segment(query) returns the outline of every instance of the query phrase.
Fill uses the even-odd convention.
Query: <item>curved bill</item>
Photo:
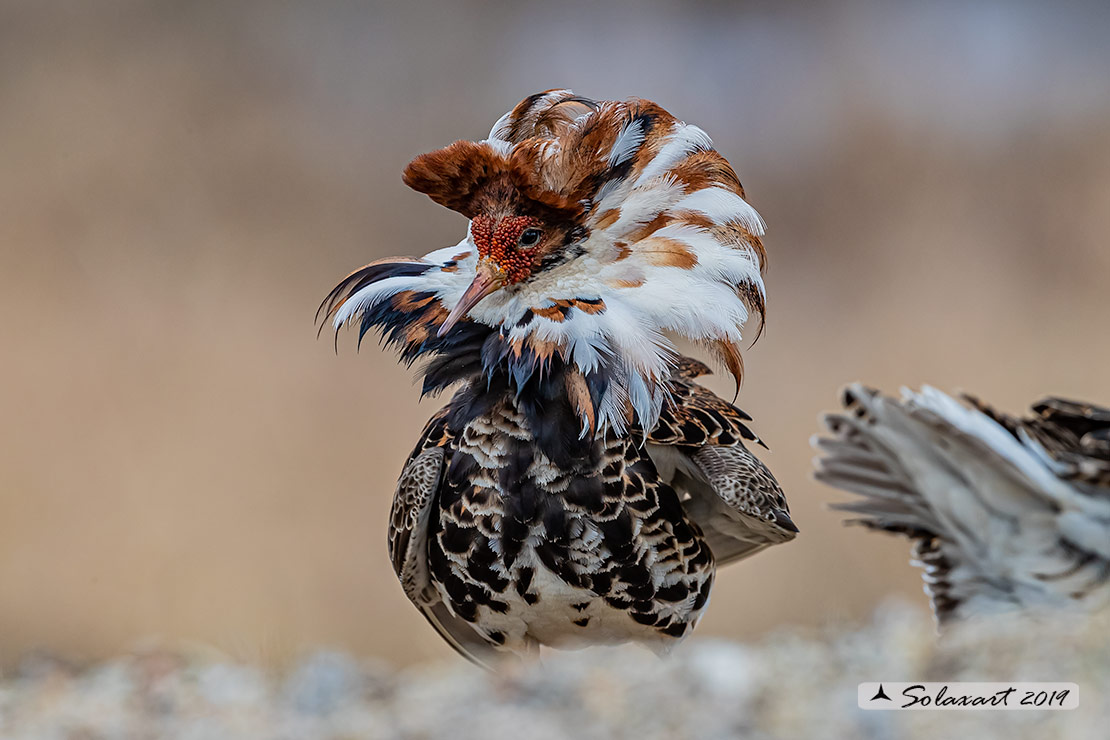
[[[450,331],[457,322],[468,314],[470,310],[484,298],[504,286],[504,274],[489,262],[483,262],[478,265],[477,274],[456,305],[451,311],[437,333],[437,337],[441,338]]]

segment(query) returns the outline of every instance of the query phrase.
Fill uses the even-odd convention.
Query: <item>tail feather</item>
[[[1073,606],[1080,600],[1084,609],[1110,602],[1110,498],[1092,497],[1055,473],[1049,462],[1059,456],[1044,451],[1024,429],[1022,421],[991,412],[977,400],[969,407],[928,386],[918,393],[904,391],[900,401],[859,385],[852,385],[844,393],[845,412],[824,417],[825,426],[833,436],[814,438],[814,446],[824,455],[815,460],[816,479],[859,496],[832,508],[857,515],[856,523],[915,539],[915,564],[923,568],[926,586],[939,621],[1005,609]]]

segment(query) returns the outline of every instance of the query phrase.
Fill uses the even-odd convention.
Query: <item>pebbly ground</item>
[[[856,630],[806,634],[781,632],[749,645],[693,638],[664,661],[632,648],[553,654],[539,664],[512,664],[495,676],[458,661],[398,671],[329,651],[310,655],[283,675],[270,675],[249,665],[165,652],[136,653],[78,670],[46,657],[32,657],[0,682],[0,737],[56,740],[145,739],[215,740],[224,738],[267,739],[441,738],[487,740],[503,738],[930,738],[1110,738],[1110,618],[1068,620],[1058,617],[1038,623],[997,620],[964,627],[937,641],[929,618],[911,609],[892,607],[879,611],[870,623]],[[879,680],[1069,681],[1080,685],[1080,708],[1072,711],[865,712],[856,707],[856,683]]]

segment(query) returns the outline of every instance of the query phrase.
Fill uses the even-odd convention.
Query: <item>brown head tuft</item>
[[[538,150],[528,147],[517,148],[507,157],[488,144],[481,142],[457,141],[449,146],[417,157],[404,169],[403,180],[409,187],[426,194],[436,202],[469,218],[485,213],[510,214],[531,216],[548,223],[579,221],[583,213],[582,206],[570,198],[542,187],[538,179]]]

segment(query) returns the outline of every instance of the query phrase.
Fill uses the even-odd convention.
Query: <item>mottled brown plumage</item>
[[[688,379],[676,376],[676,402],[643,446],[642,437],[603,433],[592,439],[574,461],[556,463],[537,448],[530,416],[507,397],[451,433],[448,408],[433,418],[404,469],[393,503],[389,538],[392,561],[406,593],[448,642],[480,662],[487,662],[490,649],[526,653],[541,644],[562,647],[635,639],[663,653],[692,629],[706,607],[715,567],[792,538],[796,532],[781,490],[769,471],[743,445],[742,439],[758,441],[744,423],[750,417]],[[680,367],[702,374],[707,368],[684,357]]]

